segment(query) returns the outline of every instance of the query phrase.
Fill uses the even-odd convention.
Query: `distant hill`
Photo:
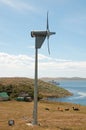
[[[41,79],[41,80],[45,81],[58,80],[56,81],[63,80],[86,80],[86,78],[76,77],[44,77],[39,79]]]
[[[34,79],[27,78],[23,78],[16,77],[12,78],[0,78],[0,89],[1,93],[3,91],[8,93],[10,97],[10,98],[14,98],[18,96],[19,94],[23,92],[28,93],[33,99],[34,91]],[[56,86],[47,82],[45,82],[41,80],[39,80],[38,83],[38,92],[39,98],[48,97],[62,97],[71,95],[71,93],[64,89],[58,86]]]

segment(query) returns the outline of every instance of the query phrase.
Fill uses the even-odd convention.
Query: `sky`
[[[39,78],[44,77],[82,77],[86,78],[86,0],[35,0],[0,0],[0,77],[25,77],[34,78],[35,62],[35,38],[31,38],[31,31],[37,30],[41,31],[42,30],[46,31],[46,28],[47,10],[49,13],[49,27],[50,31],[53,31],[57,34],[50,36],[49,40],[50,50],[50,54],[49,56],[47,44],[47,38],[44,42],[42,46],[38,51],[38,76]]]

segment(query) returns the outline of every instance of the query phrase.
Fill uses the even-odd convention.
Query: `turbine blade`
[[[47,37],[47,40],[48,52],[50,56],[50,52],[49,41],[49,37]]]
[[[49,27],[48,16],[48,11],[47,13],[47,31],[49,31]]]

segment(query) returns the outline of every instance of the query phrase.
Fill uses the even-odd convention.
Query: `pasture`
[[[81,106],[76,104],[64,103],[57,102],[59,103],[57,103],[45,101],[40,101],[38,104],[38,121],[39,125],[35,126],[32,125],[28,126],[27,124],[32,122],[33,118],[33,102],[25,102],[11,101],[7,101],[5,102],[0,102],[0,130],[86,130],[86,106]],[[9,120],[14,120],[15,122],[16,123],[12,126],[9,126],[8,123]],[[73,107],[75,108],[79,108],[79,110],[74,110]],[[60,110],[61,109],[63,110]]]

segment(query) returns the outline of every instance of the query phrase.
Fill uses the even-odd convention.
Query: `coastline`
[[[60,87],[61,86],[69,91],[73,93],[73,95],[71,96],[60,98],[54,98],[50,100],[52,101],[59,102],[57,101],[61,102],[59,101],[63,102],[67,102],[79,104],[84,105],[86,106],[86,80],[63,80],[58,83],[60,83]]]

